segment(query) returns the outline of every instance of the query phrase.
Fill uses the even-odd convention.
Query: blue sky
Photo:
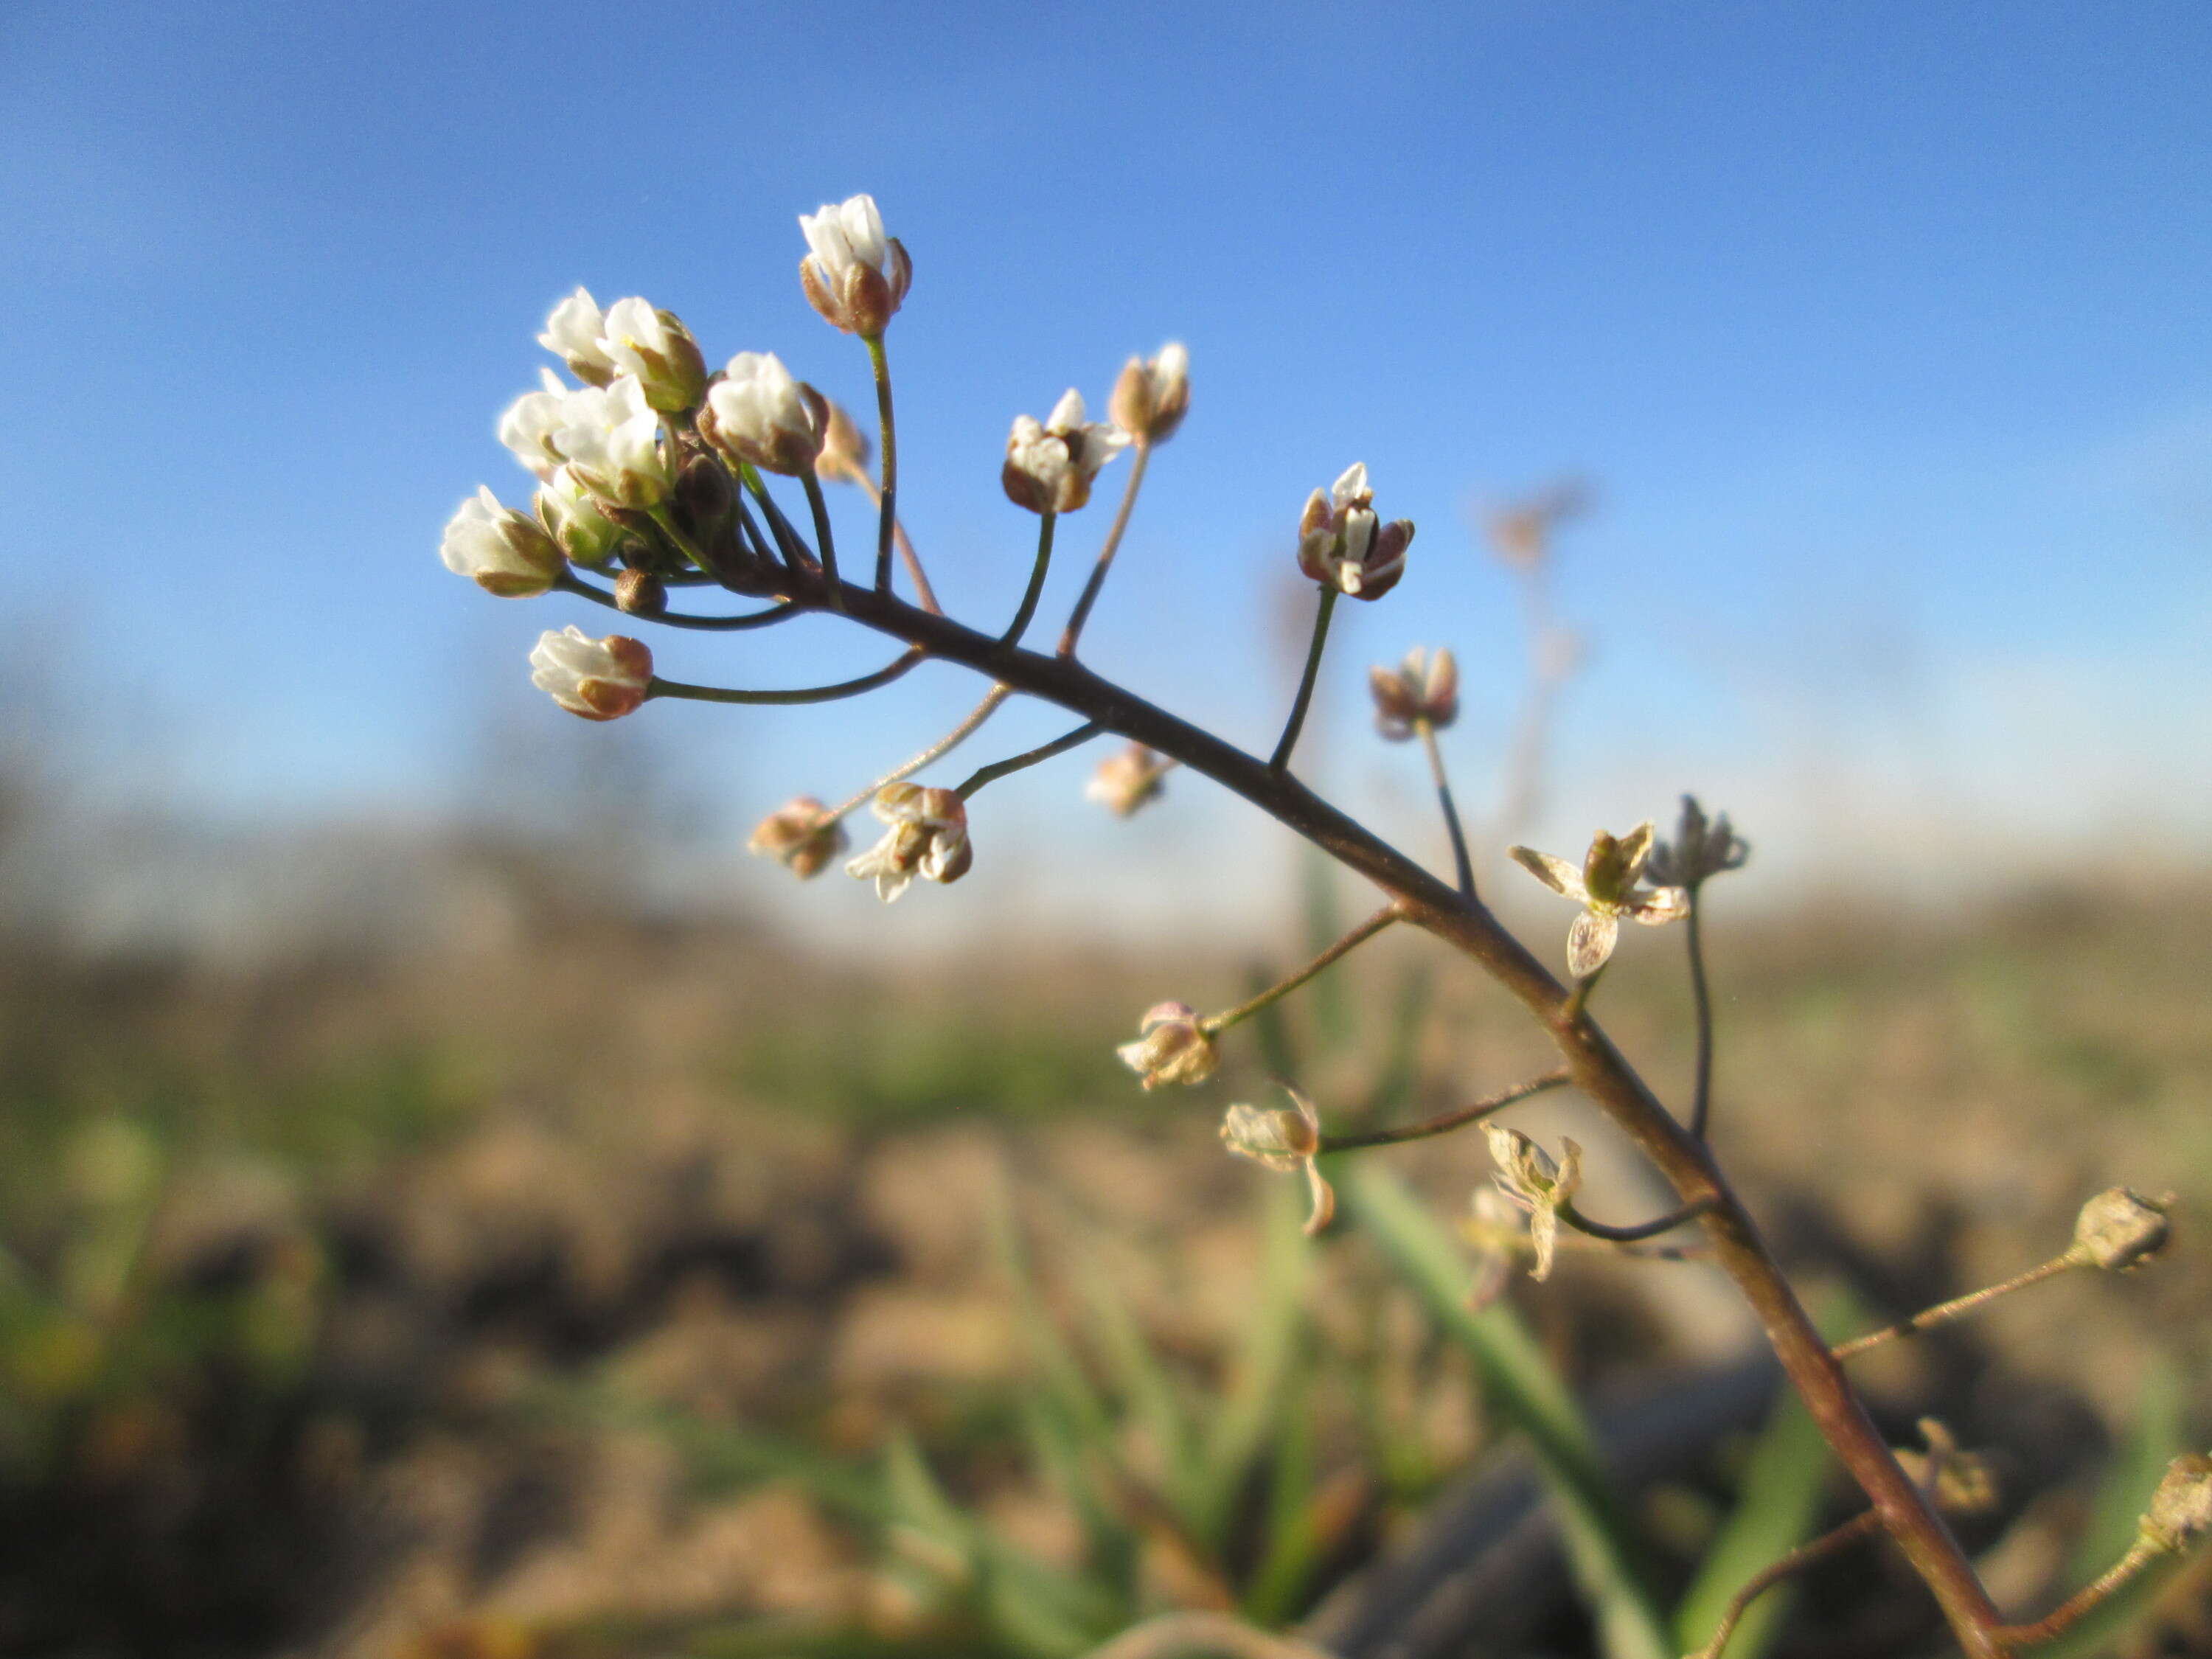
[[[491,421],[534,377],[544,313],[576,282],[678,310],[719,359],[770,349],[838,398],[865,404],[865,362],[799,297],[796,213],[865,188],[916,258],[915,293],[892,331],[909,521],[955,610],[988,618],[1012,607],[1034,526],[996,488],[1006,422],[1076,384],[1099,405],[1122,358],[1179,337],[1194,354],[1194,411],[1161,460],[1091,637],[1093,660],[1263,746],[1288,693],[1272,622],[1303,495],[1364,458],[1386,512],[1421,524],[1409,579],[1338,637],[1316,758],[1354,806],[1411,840],[1424,836],[1414,756],[1363,742],[1359,673],[1419,640],[1461,648],[1470,693],[1454,751],[1478,805],[1503,745],[1522,661],[1511,589],[1467,530],[1468,503],[1578,471],[1601,504],[1564,544],[1560,603],[1595,649],[1561,714],[1551,837],[1664,810],[1681,786],[1739,806],[1783,872],[1865,856],[1893,872],[2077,856],[2096,838],[2200,851],[2212,793],[2212,12],[2194,4],[1928,4],[695,8],[624,16],[584,6],[11,4],[0,11],[0,287],[11,299],[6,617],[50,665],[51,696],[113,732],[126,785],[244,822],[435,809],[466,793],[487,732],[566,720],[528,688],[522,659],[540,628],[601,619],[563,601],[492,602],[438,566],[439,526],[477,480],[526,498]],[[653,744],[741,828],[796,789],[841,794],[957,714],[976,688],[939,670],[895,701],[790,714],[665,708],[574,740]],[[726,684],[800,684],[870,666],[879,647],[811,622],[735,642],[672,641],[665,672]],[[995,836],[1040,866],[1083,763],[1006,785]],[[1237,822],[1183,787],[1181,830],[1142,830],[1115,859],[1234,855]],[[1113,495],[1068,525],[1048,611],[1070,601]],[[1012,712],[1001,747],[1055,730],[1051,715]]]

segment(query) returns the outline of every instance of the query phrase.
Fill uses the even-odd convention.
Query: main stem
[[[1068,659],[1020,649],[882,592],[847,587],[848,609],[863,623],[1098,723],[1210,777],[1383,890],[1410,921],[1469,957],[1531,1011],[1551,1032],[1575,1081],[1658,1168],[1684,1201],[1711,1200],[1701,1220],[1716,1263],[1729,1273],[1757,1316],[1778,1359],[1831,1447],[1865,1491],[1888,1532],[1933,1592],[1969,1659],[2003,1659],[2008,1646],[1994,1632],[2002,1620],[1943,1520],[1905,1474],[1707,1149],[1672,1117],[1599,1026],[1585,1017],[1565,1018],[1569,992],[1481,903],[1469,901],[1290,775]]]

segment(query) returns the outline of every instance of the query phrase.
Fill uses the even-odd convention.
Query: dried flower
[[[1008,497],[1018,505],[1037,514],[1072,512],[1087,503],[1096,474],[1129,443],[1128,436],[1108,423],[1087,423],[1085,404],[1079,392],[1072,388],[1064,394],[1042,425],[1030,416],[1018,416],[1012,425],[1001,480]]]
[[[602,502],[622,507],[645,508],[658,505],[668,496],[672,481],[669,464],[659,446],[659,422],[637,378],[624,374],[605,389],[587,387],[568,393],[562,406],[563,422],[550,441],[568,464],[576,482]]]
[[[2166,1553],[2180,1553],[2212,1528],[2212,1458],[2201,1454],[2186,1454],[2172,1460],[2154,1492],[2148,1510],[2139,1522],[2141,1536],[2154,1547]]]
[[[825,204],[812,216],[800,215],[799,224],[811,251],[801,261],[802,284],[809,301],[824,319],[841,330],[866,337],[879,337],[891,316],[899,310],[910,285],[912,268],[908,252],[896,238],[886,238],[876,204],[871,196],[860,193],[839,204]]]
[[[1493,1177],[1499,1193],[1530,1214],[1529,1233],[1534,1257],[1530,1276],[1539,1282],[1549,1278],[1556,1251],[1559,1209],[1569,1203],[1581,1182],[1581,1148],[1572,1139],[1562,1139],[1562,1159],[1556,1161],[1527,1135],[1500,1125],[1490,1122],[1484,1127],[1496,1168]]]
[[[605,338],[607,320],[588,290],[581,286],[557,305],[549,317],[546,330],[538,337],[538,343],[562,360],[571,373],[590,386],[605,387],[621,372],[608,351]]]
[[[541,388],[521,395],[501,415],[496,428],[499,438],[525,467],[543,480],[550,478],[564,459],[553,441],[559,429],[568,422],[567,399],[571,391],[549,369],[541,369]]]
[[[1932,1498],[1938,1509],[1948,1514],[1964,1516],[1990,1513],[1999,1507],[2002,1492],[1994,1469],[1984,1455],[1962,1449],[1950,1430],[1940,1419],[1925,1416],[1917,1423],[1927,1448],[1924,1452],[1908,1448],[1895,1449],[1893,1454],[1909,1478]]]
[[[1117,1056],[1139,1075],[1146,1091],[1168,1084],[1195,1085],[1213,1075],[1218,1062],[1218,1048],[1193,1008],[1178,1001],[1164,1001],[1148,1010],[1140,1018],[1139,1040],[1116,1047]]]
[[[560,707],[585,719],[611,720],[635,711],[646,699],[653,672],[650,650],[639,641],[617,635],[594,640],[572,623],[561,632],[545,631],[530,656],[533,684],[548,693]]]
[[[859,879],[874,879],[878,897],[886,903],[897,900],[917,874],[942,884],[957,881],[968,872],[973,860],[963,801],[956,792],[900,781],[878,790],[871,810],[890,827],[877,845],[847,863],[847,872]]]
[[[1438,730],[1452,724],[1458,712],[1458,678],[1455,660],[1449,648],[1439,647],[1432,653],[1415,646],[1395,672],[1376,665],[1370,670],[1370,690],[1376,705],[1377,730],[1387,741],[1406,741],[1414,736],[1421,721]]]
[[[1641,886],[1638,882],[1651,851],[1654,825],[1648,820],[1622,838],[1601,831],[1593,838],[1582,870],[1556,857],[1518,845],[1510,849],[1512,857],[1547,885],[1586,907],[1570,931],[1568,956],[1571,975],[1578,979],[1589,977],[1604,965],[1616,945],[1621,917],[1647,925],[1659,925],[1681,919],[1688,911],[1688,896],[1681,888]]]
[[[871,441],[842,405],[825,398],[828,412],[822,449],[816,463],[817,473],[824,478],[866,478],[872,452]]]
[[[2078,1215],[2073,1250],[2101,1269],[2124,1272],[2153,1260],[2166,1243],[2171,1234],[2167,1212],[2174,1200],[2170,1194],[2154,1200],[2123,1186],[2100,1192],[2084,1205]]]
[[[731,357],[722,378],[708,389],[699,425],[702,435],[735,459],[785,476],[798,476],[813,469],[823,449],[830,422],[828,401],[811,386],[795,380],[775,355],[745,352]]]
[[[1471,1197],[1469,1214],[1462,1224],[1462,1234],[1474,1252],[1474,1274],[1466,1298],[1468,1308],[1478,1312],[1503,1293],[1516,1261],[1531,1249],[1527,1213],[1492,1185],[1479,1186]]]
[[[800,795],[767,816],[754,830],[747,844],[749,852],[773,857],[802,879],[811,879],[848,848],[848,836],[841,820],[817,798]]]
[[[1280,1173],[1303,1173],[1308,1181],[1312,1207],[1304,1230],[1310,1237],[1327,1227],[1334,1212],[1334,1194],[1316,1163],[1321,1143],[1320,1121],[1312,1103],[1295,1088],[1283,1085],[1296,1109],[1268,1109],[1240,1103],[1228,1108],[1219,1133],[1231,1151]]]
[[[1709,823],[1695,797],[1685,793],[1674,840],[1655,843],[1646,867],[1651,880],[1661,885],[1695,889],[1714,874],[1741,867],[1748,857],[1748,846],[1734,834],[1725,812]]]
[[[1372,507],[1372,494],[1364,462],[1346,469],[1327,494],[1315,490],[1300,520],[1298,557],[1301,570],[1312,580],[1365,601],[1380,599],[1400,581],[1415,527],[1409,520],[1380,523]]]
[[[445,527],[440,556],[448,569],[473,580],[488,592],[501,598],[532,597],[545,592],[566,568],[562,551],[541,526],[527,514],[502,505],[488,488],[480,486],[476,496],[465,502]]]
[[[605,314],[601,346],[617,374],[635,375],[653,409],[673,412],[696,407],[705,388],[706,371],[700,349],[688,328],[671,312],[656,309],[642,298],[632,297],[617,301]]]
[[[603,514],[591,495],[565,467],[556,469],[536,495],[534,503],[538,521],[568,560],[591,568],[604,565],[621,549],[629,533]]]
[[[1141,744],[1133,743],[1103,760],[1085,787],[1085,798],[1102,803],[1118,816],[1127,817],[1161,793],[1170,763]]]
[[[1109,403],[1109,413],[1115,424],[1135,438],[1152,444],[1164,441],[1176,432],[1187,411],[1189,394],[1188,350],[1179,343],[1170,343],[1151,361],[1131,356],[1118,380]]]

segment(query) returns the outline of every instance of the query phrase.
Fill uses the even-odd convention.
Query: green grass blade
[[[1271,1180],[1263,1188],[1264,1243],[1260,1285],[1219,1410],[1206,1431],[1202,1458],[1204,1476],[1194,1531],[1207,1549],[1220,1551],[1236,1501],[1284,1406],[1284,1385],[1305,1318],[1304,1299],[1310,1262],[1310,1246],[1301,1232],[1305,1197],[1297,1182]]]
[[[1339,1158],[1332,1173],[1342,1206],[1375,1242],[1445,1333],[1470,1355],[1482,1377],[1486,1397],[1527,1438],[1557,1512],[1574,1574],[1590,1607],[1607,1659],[1677,1659],[1678,1651],[1647,1586],[1638,1542],[1603,1473],[1588,1423],[1573,1397],[1511,1310],[1500,1305],[1473,1312],[1464,1303],[1470,1270],[1448,1231],[1373,1159]]]
[[[1086,1290],[1098,1349],[1115,1388],[1157,1459],[1156,1476],[1160,1492],[1186,1527],[1191,1523],[1197,1484],[1191,1451],[1192,1434],[1174,1378],[1137,1322],[1118,1286],[1103,1267],[1094,1267],[1087,1278]]]

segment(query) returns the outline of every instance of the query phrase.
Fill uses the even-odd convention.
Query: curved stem
[[[1322,586],[1315,626],[1303,675],[1286,725],[1267,767],[1270,771],[1279,774],[1285,771],[1305,719],[1316,684],[1329,623],[1340,591],[1333,586]]]
[[[1012,694],[1012,688],[1004,684],[994,685],[972,711],[945,737],[894,769],[844,803],[831,814],[831,819],[841,819],[872,799],[883,788],[913,774],[947,753],[978,729]]]
[[[1963,1316],[2000,1297],[2091,1263],[2087,1257],[2070,1251],[2006,1280],[1926,1309],[1893,1324],[1835,1346],[1832,1351],[1834,1358],[1840,1360]]]
[[[744,631],[774,625],[804,613],[802,607],[786,602],[780,602],[763,611],[733,617],[701,617],[667,612],[636,618],[680,629],[708,631]],[[554,582],[554,591],[573,593],[627,616],[635,614],[623,611],[613,593],[586,582],[573,572],[566,572]]]
[[[1018,644],[1037,609],[1052,555],[1057,514],[1048,512],[1042,514],[1038,544],[1027,587],[1013,619],[1001,639],[1001,645],[1011,647]]]
[[[876,592],[888,595],[890,589],[890,565],[897,479],[896,432],[891,384],[883,337],[879,334],[863,337],[870,356],[878,404],[881,475],[878,503],[878,531],[874,584]]]
[[[1459,816],[1456,811],[1436,735],[1434,722],[1424,716],[1415,720],[1415,727],[1424,744],[1453,853],[1457,886],[1463,897],[1472,901],[1475,896],[1475,881],[1469,850]]]
[[[1354,1133],[1322,1137],[1318,1150],[1322,1154],[1407,1142],[1446,1133],[1482,1119],[1539,1093],[1567,1084],[1570,1077],[1564,1068],[1529,1079],[1453,1110],[1411,1124]]]
[[[701,686],[653,677],[646,693],[647,698],[668,697],[684,700],[751,705],[793,705],[818,703],[861,695],[896,680],[924,659],[925,653],[915,647],[877,672],[845,682],[822,687],[781,690],[745,690]]]
[[[1747,1580],[1729,1601],[1709,1640],[1688,1659],[1717,1659],[1752,1603],[1776,1583],[1810,1567],[1878,1530],[1879,1514],[1869,1509],[1819,1538],[1796,1547]]]
[[[833,534],[823,493],[815,472],[810,468],[800,475],[813,520],[828,605],[831,610],[842,612],[844,607],[836,556]]]
[[[1710,1200],[1699,1200],[1682,1206],[1667,1214],[1643,1224],[1620,1227],[1597,1222],[1583,1215],[1570,1200],[1557,1206],[1559,1219],[1565,1224],[1592,1237],[1616,1243],[1638,1243],[1667,1233],[1705,1213],[1711,1206]]]
[[[1072,658],[1086,621],[1099,595],[1128,523],[1148,465],[1152,444],[1141,436],[1136,440],[1132,465],[1119,507],[1096,562],[1057,645],[1057,655]]]
[[[957,787],[955,792],[965,801],[982,787],[998,779],[1041,763],[1092,739],[1103,729],[1094,720],[1085,724],[1037,748],[981,768]]]
[[[2153,1541],[2140,1535],[2118,1563],[2043,1619],[2032,1622],[1999,1626],[1994,1633],[2002,1642],[2018,1646],[2030,1646],[2053,1640],[2136,1577],[2151,1562],[2165,1553]]]
[[[1199,1022],[1200,1030],[1209,1036],[1218,1034],[1307,983],[1341,957],[1401,918],[1397,907],[1385,906],[1333,944],[1297,972],[1243,1004],[1223,1012],[1206,1017]]]
[[[1713,1028],[1709,989],[1702,949],[1700,927],[1701,884],[1692,883],[1687,888],[1688,907],[1686,928],[1696,1027],[1696,1066],[1689,1133],[1700,1140],[1707,1139],[1713,1057]]]

